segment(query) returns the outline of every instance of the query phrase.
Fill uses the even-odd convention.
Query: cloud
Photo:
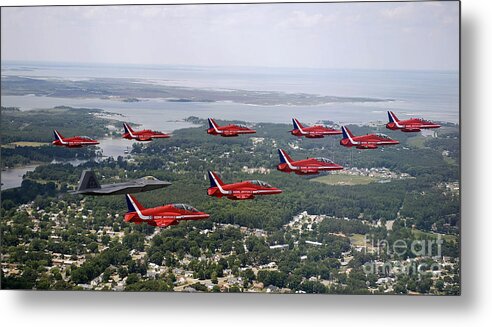
[[[1,13],[2,39],[2,59],[15,60],[95,62],[157,64],[222,65],[355,68],[438,69],[457,69],[459,37],[458,32],[459,7],[457,2],[444,1],[437,6],[429,6],[424,3],[328,3],[240,5],[197,5],[173,6],[159,5],[137,6],[90,6],[3,8]]]
[[[397,5],[396,7],[392,8],[388,8],[384,9],[381,11],[381,15],[386,18],[393,19],[402,19],[414,14],[414,5],[411,3],[406,3],[402,5]]]
[[[336,20],[336,14],[326,14],[316,13],[310,14],[303,11],[297,10],[291,12],[287,18],[281,21],[277,25],[277,27],[284,28],[310,28],[318,26],[323,24],[327,24],[332,22]]]

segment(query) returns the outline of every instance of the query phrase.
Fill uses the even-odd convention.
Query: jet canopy
[[[193,212],[198,212],[198,210],[191,206],[187,204],[172,204],[173,207],[180,210],[192,211]]]
[[[380,133],[377,133],[376,136],[377,136],[384,139],[391,139],[388,135]]]
[[[142,180],[153,181],[158,181],[158,179],[153,176],[145,176],[141,178]]]
[[[250,183],[256,185],[263,187],[267,187],[270,188],[273,187],[269,184],[265,182],[258,180],[251,180]]]
[[[94,139],[88,136],[80,136],[80,138],[82,138],[90,140],[94,140]]]
[[[331,164],[333,164],[333,161],[327,158],[321,157],[317,157],[314,159],[320,162]]]

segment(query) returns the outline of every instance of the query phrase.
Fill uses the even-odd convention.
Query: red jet
[[[369,134],[361,136],[354,136],[347,127],[343,126],[342,127],[343,134],[343,138],[344,139],[340,140],[340,144],[347,147],[351,147],[355,146],[358,149],[375,149],[379,147],[377,146],[384,145],[392,145],[399,144],[399,141],[393,140],[388,136],[384,134],[376,133],[378,134]]]
[[[299,137],[316,138],[323,138],[328,135],[337,135],[342,134],[342,131],[333,129],[332,128],[328,128],[324,126],[318,125],[307,127],[304,126],[295,118],[292,119],[294,128],[291,132],[291,134]]]
[[[94,145],[98,145],[99,143],[98,141],[86,136],[77,136],[68,138],[64,138],[57,130],[54,130],[54,135],[55,139],[52,143],[53,145],[60,146],[64,146],[70,148],[80,148],[84,146]]]
[[[207,192],[209,196],[214,196],[220,198],[224,196],[233,200],[241,200],[254,199],[256,195],[266,195],[283,193],[280,189],[273,187],[267,183],[257,180],[252,180],[229,184],[224,184],[216,173],[209,171],[209,175],[211,186]]]
[[[200,220],[209,218],[209,214],[201,212],[189,205],[185,204],[170,204],[153,208],[145,208],[132,196],[126,193],[126,198],[128,209],[128,211],[125,215],[124,220],[127,222],[132,222],[136,224],[140,224],[144,222],[152,226],[162,227],[164,228],[172,225],[176,225],[183,220]]]
[[[124,128],[125,132],[122,136],[123,138],[131,140],[144,141],[152,141],[153,139],[164,138],[169,138],[170,136],[168,134],[156,131],[148,130],[134,131],[129,124],[125,123],[123,123]]]
[[[237,136],[241,134],[252,134],[256,133],[256,130],[251,129],[245,126],[237,125],[232,124],[224,126],[220,126],[211,118],[208,119],[209,124],[209,128],[207,131],[208,134],[215,135],[220,135],[224,137],[233,137]]]
[[[418,132],[422,129],[430,129],[437,128],[441,127],[441,126],[432,122],[422,119],[417,118],[413,118],[406,120],[399,120],[396,116],[392,111],[388,111],[388,115],[389,121],[386,125],[386,128],[393,130],[400,130],[404,132]]]
[[[277,170],[284,172],[289,173],[293,172],[298,175],[310,175],[319,174],[320,171],[325,171],[340,170],[344,168],[339,165],[334,163],[330,160],[326,158],[321,157],[313,158],[309,158],[304,160],[294,161],[291,158],[284,150],[278,149],[280,159],[280,163],[277,167]]]

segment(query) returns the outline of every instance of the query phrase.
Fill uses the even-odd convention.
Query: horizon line
[[[460,69],[444,69],[422,68],[378,68],[356,67],[334,67],[284,66],[272,66],[250,65],[246,66],[236,65],[207,65],[193,64],[171,63],[156,63],[152,64],[148,63],[120,63],[98,62],[88,62],[66,61],[36,60],[2,59],[1,60],[2,71],[4,63],[18,63],[41,64],[79,65],[84,65],[88,66],[92,65],[97,66],[119,66],[164,67],[178,66],[189,67],[225,68],[259,68],[263,69],[267,68],[276,69],[305,69],[314,70],[318,69],[323,70],[350,70],[383,71],[397,71],[430,72],[437,72],[460,73]]]

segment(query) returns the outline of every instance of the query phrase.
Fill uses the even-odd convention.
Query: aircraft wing
[[[244,188],[239,188],[232,191],[232,196],[238,199],[248,199],[254,197],[254,193],[255,189],[248,187],[242,187]]]
[[[308,132],[310,133],[306,135],[306,137],[311,138],[320,138],[324,137],[324,133],[318,132]]]
[[[315,174],[319,173],[319,171],[318,167],[303,167],[299,170],[301,173],[308,174]]]
[[[102,185],[101,188],[95,193],[102,194],[119,194],[136,193],[141,192],[142,188],[143,190],[143,185],[136,184],[134,185],[116,185],[118,184],[113,185],[109,184],[110,185]]]
[[[100,195],[116,195],[143,192],[161,188],[171,185],[172,184],[167,182],[163,182],[160,184],[146,184],[144,180],[144,182],[134,182],[136,183],[127,182],[119,184],[109,184],[101,185],[101,188],[97,189],[89,189],[78,191],[72,191],[68,193],[75,194]]]
[[[239,134],[238,131],[224,131],[222,134],[222,135],[227,136],[237,136]]]
[[[144,135],[139,135],[138,138],[138,140],[143,141],[150,141],[152,139],[152,135],[148,134],[142,134]]]
[[[116,184],[114,185],[111,184],[107,185],[101,185],[101,188],[97,189],[87,189],[79,191],[69,191],[69,193],[74,194],[100,195],[114,195],[143,192],[144,185],[136,185],[138,184],[132,185],[127,184],[125,185],[120,185]]]
[[[412,132],[417,132],[421,131],[421,125],[405,125],[403,129],[402,129],[403,131]]]
[[[177,219],[167,218],[163,218],[165,219],[156,219],[155,222],[157,227],[165,228],[166,227],[171,226],[169,225],[174,225],[178,224],[178,223]]]
[[[249,199],[255,196],[251,193],[234,193],[233,196],[238,199]]]
[[[372,143],[362,143],[357,146],[358,149],[375,149],[379,147],[376,144]]]

